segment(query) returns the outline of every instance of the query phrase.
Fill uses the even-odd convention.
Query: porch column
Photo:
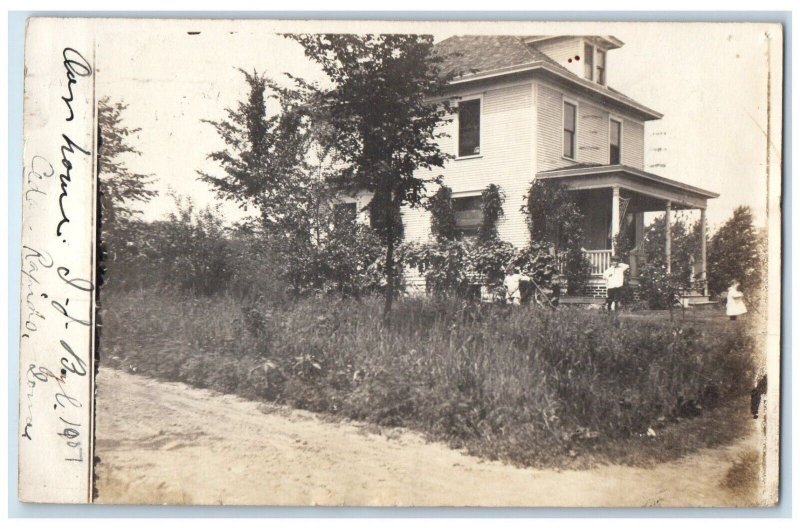
[[[634,214],[635,236],[635,246],[637,249],[641,249],[644,237],[644,212],[638,212]]]
[[[701,279],[703,287],[703,295],[708,297],[707,272],[707,243],[706,236],[707,232],[706,209],[702,208],[700,211],[700,248],[701,270]]]
[[[666,270],[667,274],[671,274],[671,214],[672,204],[670,200],[666,201],[665,214],[665,248]]]
[[[620,226],[620,190],[619,186],[612,186],[611,227],[611,245],[612,255],[616,255],[616,238],[619,232]]]

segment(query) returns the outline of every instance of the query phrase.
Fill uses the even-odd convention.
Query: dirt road
[[[522,469],[494,462],[485,462],[436,443],[428,443],[416,433],[395,429],[374,433],[377,429],[351,422],[332,423],[310,413],[269,406],[174,383],[167,383],[103,368],[98,377],[96,451],[102,462],[97,467],[99,503],[168,503],[294,505],[361,505],[606,506],[731,505],[754,500],[730,485],[731,468],[754,456],[755,435],[725,449],[705,450],[678,461],[648,469],[606,465],[589,471],[559,471]]]

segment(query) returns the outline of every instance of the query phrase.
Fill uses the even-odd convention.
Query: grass
[[[409,299],[398,302],[390,326],[383,325],[380,299],[309,299],[280,307],[257,301],[243,305],[233,296],[190,297],[168,291],[144,290],[125,293],[109,292],[104,296],[100,342],[101,365],[276,403],[390,427],[408,427],[481,457],[536,467],[579,466],[609,461],[643,464],[680,455],[688,451],[729,441],[743,430],[743,423],[731,409],[752,384],[753,335],[741,326],[701,321],[667,321],[662,318],[611,318],[598,312],[576,309],[553,312],[524,307],[481,306],[452,300]]]

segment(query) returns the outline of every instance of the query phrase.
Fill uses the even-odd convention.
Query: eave
[[[577,87],[598,97],[607,99],[645,121],[661,119],[663,114],[630,99],[619,95],[608,88],[587,80],[580,79],[544,61],[535,61],[492,70],[482,71],[471,74],[465,74],[454,79],[449,83],[455,86],[510,75],[539,72],[544,73],[562,82]]]
[[[672,201],[676,207],[704,208],[708,199],[718,198],[720,194],[625,165],[599,165],[597,166],[583,166],[545,171],[537,173],[536,178],[544,180],[561,180],[570,187],[576,189],[584,189],[601,188],[616,185],[653,197]]]

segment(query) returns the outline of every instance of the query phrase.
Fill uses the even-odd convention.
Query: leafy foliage
[[[481,197],[482,221],[479,233],[479,239],[483,241],[489,241],[498,237],[497,222],[504,212],[503,207],[505,196],[500,187],[495,184],[489,184],[483,191]]]
[[[249,73],[240,69],[249,88],[248,98],[233,109],[225,109],[226,118],[222,120],[203,120],[213,126],[226,145],[225,149],[213,152],[207,157],[222,167],[225,175],[217,176],[198,170],[201,180],[211,185],[220,198],[232,200],[245,210],[255,208],[259,216],[261,227],[272,235],[286,234],[287,237],[300,236],[308,226],[306,213],[309,200],[309,169],[305,161],[312,138],[304,107],[299,105],[291,92],[276,90],[280,104],[280,111],[268,118],[266,93],[267,89],[274,86],[265,76],[257,72]]]
[[[671,224],[671,270],[675,281],[679,282],[685,287],[690,285],[692,278],[692,263],[699,261],[700,245],[700,228],[699,223],[689,224],[682,216],[678,215],[673,220]],[[664,215],[660,215],[654,219],[645,231],[643,246],[646,262],[658,267],[665,267],[666,224]]]
[[[478,286],[499,287],[510,268],[519,267],[522,272],[531,277],[541,288],[550,288],[557,271],[557,264],[548,246],[533,244],[522,249],[515,248],[511,243],[495,238],[487,241],[466,239],[458,240],[439,240],[425,244],[409,243],[403,246],[402,253],[405,264],[415,268],[425,277],[428,289],[438,295],[451,295],[457,297],[473,297]]]
[[[583,214],[568,189],[562,184],[550,181],[534,180],[529,190],[526,203],[523,207],[523,212],[527,214],[528,224],[532,242],[538,247],[549,244],[555,254],[564,261],[564,275],[567,281],[567,289],[570,294],[580,294],[586,284],[591,272],[590,264],[584,255],[581,246],[583,239]]]
[[[470,241],[440,239],[426,244],[408,243],[401,248],[400,253],[405,264],[418,270],[425,277],[427,291],[438,296],[448,296],[465,297],[470,291],[471,284],[479,284],[479,279],[475,277],[470,261],[470,254],[473,245]]]
[[[97,105],[98,117],[98,182],[103,230],[114,229],[117,220],[126,220],[136,213],[142,213],[135,205],[147,202],[158,194],[148,186],[152,183],[152,176],[133,172],[127,167],[126,158],[141,154],[132,144],[133,139],[142,129],[126,127],[123,123],[123,115],[128,106],[124,103],[112,100],[107,96],[100,98]]]
[[[292,34],[287,36],[302,45],[307,57],[319,64],[332,83],[333,88],[323,88],[298,82],[319,103],[330,127],[330,137],[340,156],[339,180],[347,189],[372,191],[372,212],[382,215],[383,220],[374,224],[386,246],[385,269],[387,286],[396,284],[395,248],[400,239],[396,229],[400,208],[404,203],[415,207],[422,202],[425,184],[438,178],[424,179],[417,170],[441,167],[449,156],[440,150],[438,141],[443,135],[437,128],[450,114],[450,104],[431,105],[430,99],[444,95],[449,78],[438,69],[442,59],[433,55],[433,37],[429,35]],[[393,288],[386,288],[384,314],[388,316],[394,295]]]
[[[763,273],[766,261],[766,241],[764,236],[755,229],[751,208],[744,206],[740,206],[734,210],[732,217],[715,232],[710,241],[708,250],[709,280],[709,287],[711,291],[718,294],[724,292],[734,280],[740,281],[742,292],[749,296],[758,297],[763,284]]]
[[[693,275],[692,264],[699,258],[700,246],[700,223],[689,224],[682,215],[677,215],[671,222],[671,272],[667,273],[665,250],[666,238],[666,230],[665,215],[660,215],[646,228],[642,245],[645,262],[639,269],[640,295],[649,308],[658,309],[668,308],[677,301],[682,290],[693,286]]]
[[[457,237],[456,220],[452,202],[452,190],[447,186],[442,185],[437,191],[429,200],[427,206],[431,216],[431,232],[437,240],[455,240]]]
[[[678,300],[682,289],[686,287],[686,281],[680,278],[679,274],[671,273],[667,273],[666,266],[661,262],[648,262],[641,266],[639,270],[639,286],[640,298],[646,303],[648,308],[653,309],[664,309],[669,308],[675,304]]]

